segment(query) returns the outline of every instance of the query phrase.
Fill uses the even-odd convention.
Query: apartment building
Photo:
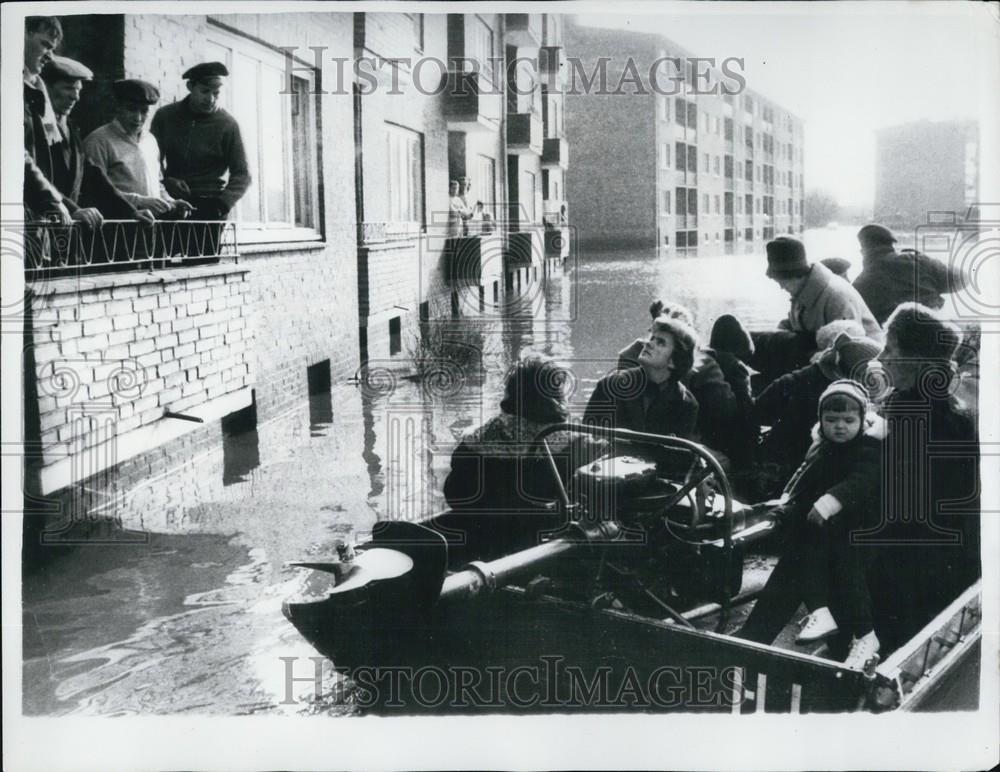
[[[913,227],[927,222],[928,214],[950,212],[962,218],[967,208],[977,203],[979,195],[979,148],[978,125],[973,122],[950,121],[942,122],[921,121],[887,128],[878,132],[876,140],[876,172],[874,214],[875,220],[899,228]]]
[[[566,100],[567,135],[575,156],[567,180],[567,197],[580,247],[601,251],[622,248],[656,249],[660,253],[706,254],[754,251],[775,235],[802,231],[803,171],[803,129],[801,120],[766,97],[736,81],[663,35],[571,25],[565,31],[566,45],[576,59]],[[676,84],[654,63],[669,58],[680,63]]]

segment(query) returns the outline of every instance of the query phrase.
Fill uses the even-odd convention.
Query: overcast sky
[[[696,3],[669,7],[668,15],[579,15],[580,22],[605,27],[622,27],[646,32],[659,31],[699,56],[744,58],[747,85],[791,110],[805,121],[805,188],[829,190],[843,204],[870,204],[873,198],[875,129],[916,120],[971,119],[981,122],[987,110],[997,111],[996,74],[1000,66],[988,37],[998,35],[997,4],[897,2],[862,5],[851,3],[816,4]],[[991,78],[983,77],[992,68]]]

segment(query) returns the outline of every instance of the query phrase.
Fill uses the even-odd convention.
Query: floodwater
[[[463,432],[497,413],[504,368],[529,346],[571,362],[576,379],[573,403],[581,410],[596,378],[615,363],[618,350],[648,328],[647,304],[655,297],[673,298],[691,308],[704,336],[719,313],[735,313],[752,326],[773,326],[787,307],[787,298],[763,274],[763,255],[681,258],[619,253],[585,255],[522,289],[522,299],[498,310],[476,303],[463,342],[484,351],[470,363],[424,361],[436,374],[418,383],[375,361],[367,381],[336,383],[285,414],[246,432],[227,432],[214,450],[103,503],[102,515],[114,517],[120,525],[76,544],[36,549],[24,570],[23,705],[29,715],[248,714],[352,713],[355,707],[338,692],[339,676],[313,650],[280,613],[281,602],[298,588],[304,572],[286,565],[289,561],[332,558],[337,541],[361,538],[378,518],[417,518],[440,507],[450,449]],[[836,255],[855,257],[854,228],[807,232],[806,243],[814,258]]]

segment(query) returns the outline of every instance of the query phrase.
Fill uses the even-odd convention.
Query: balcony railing
[[[475,131],[498,130],[501,119],[503,94],[493,86],[485,74],[474,71],[449,71],[447,75],[447,86],[445,94],[445,115],[449,130],[466,132]]]
[[[40,278],[48,275],[62,275],[69,271],[93,273],[132,269],[143,270],[172,267],[187,261],[239,257],[235,223],[221,221],[159,221],[149,224],[133,220],[105,220],[99,228],[92,228],[78,222],[68,225],[49,223],[31,223],[24,226],[25,250],[25,274],[28,279]]]
[[[520,47],[536,48],[542,45],[542,22],[540,14],[505,14],[506,32],[505,42],[509,45]]]
[[[540,118],[532,112],[508,113],[507,120],[507,152],[513,154],[528,154],[541,155],[543,148],[543,127]]]
[[[568,167],[568,144],[564,138],[546,138],[543,140],[542,163],[542,167],[558,167],[564,169]]]

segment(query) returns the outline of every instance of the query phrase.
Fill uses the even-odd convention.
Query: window
[[[697,110],[696,106],[692,101],[687,104],[687,127],[693,129],[697,130]]]
[[[478,155],[476,159],[476,173],[473,181],[476,191],[476,200],[481,201],[485,212],[489,212],[495,220],[497,215],[496,210],[496,189],[495,185],[496,175],[494,159],[484,155]],[[554,198],[558,200],[558,183],[554,185],[555,193]]]
[[[703,160],[702,171],[708,174],[709,170],[709,153],[703,153]]]
[[[707,194],[703,194],[703,210],[707,215],[710,211],[710,203],[709,194],[705,193]]]
[[[676,213],[679,215],[685,215],[687,212],[687,190],[683,187],[678,187],[675,189],[676,207]]]
[[[733,156],[729,155],[724,155],[724,176],[728,179],[732,179],[734,175],[734,161]]]
[[[415,222],[424,225],[424,200],[423,139],[421,134],[394,124],[385,123],[386,140],[388,209],[387,219],[392,222]]]
[[[745,163],[745,180],[753,182],[753,165],[752,161],[748,160]]]
[[[689,188],[687,191],[688,205],[688,215],[698,215],[698,206],[697,189],[693,188]]]
[[[687,103],[683,98],[677,97],[675,100],[675,118],[676,122],[682,125],[685,125],[687,121]]]
[[[660,148],[660,164],[661,168],[665,169],[669,168],[669,143],[661,143]]]
[[[320,175],[317,160],[317,98],[312,94],[316,75],[300,62],[287,81],[284,55],[245,38],[211,27],[203,53],[206,58],[223,62],[232,74],[221,94],[221,106],[233,115],[239,124],[246,152],[252,183],[233,211],[242,241],[252,242],[297,239],[314,239],[318,236]]]
[[[720,157],[716,154],[713,158],[713,171],[715,176],[719,176],[721,172],[720,167]]]
[[[663,192],[662,200],[663,198],[663,214],[671,214],[671,191],[667,190]]]
[[[697,147],[693,145],[689,145],[687,148],[687,168],[689,172],[697,173]]]
[[[492,59],[494,55],[494,34],[492,28],[479,17],[475,16],[472,20],[472,32],[469,44],[468,56],[478,61],[487,81],[491,84],[496,84]]]
[[[721,209],[720,202],[720,196],[715,194],[714,199],[714,213],[719,214]]]

